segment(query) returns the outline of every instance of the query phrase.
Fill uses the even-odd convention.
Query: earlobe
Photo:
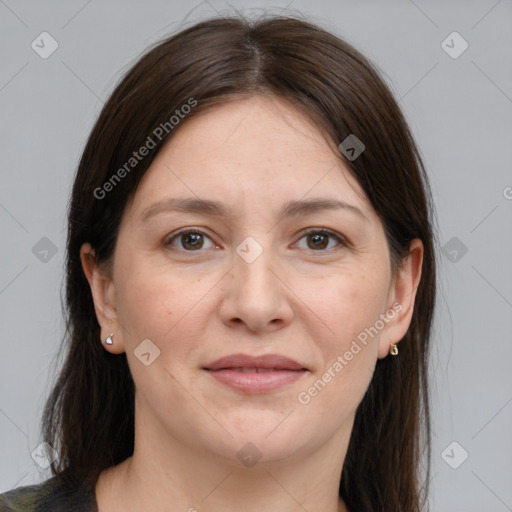
[[[390,353],[391,345],[399,343],[406,334],[411,322],[414,309],[416,294],[421,278],[421,274],[424,250],[423,243],[418,239],[413,239],[410,244],[409,254],[407,255],[397,273],[390,291],[389,303],[396,314],[390,321],[382,335],[379,344],[378,355],[379,359],[386,357]]]
[[[113,281],[104,268],[101,268],[96,259],[94,250],[88,242],[81,246],[80,255],[83,270],[90,287],[97,319],[101,327],[100,341],[110,352],[119,353],[123,351],[123,344],[122,344],[115,300],[115,290]],[[115,344],[105,343],[108,338],[112,333],[118,333],[117,339]]]

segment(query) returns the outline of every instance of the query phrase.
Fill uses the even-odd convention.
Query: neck
[[[193,512],[204,510],[211,512],[231,512],[250,509],[255,510],[277,510],[284,512],[348,512],[338,493],[342,467],[349,441],[351,428],[338,433],[325,443],[285,459],[258,463],[251,467],[245,467],[235,459],[224,459],[196,445],[187,445],[170,436],[168,432],[156,432],[156,427],[150,429],[153,435],[148,434],[148,423],[143,428],[136,421],[134,454],[122,463],[103,472],[96,486],[96,496],[99,508],[102,512],[152,510],[179,510]]]

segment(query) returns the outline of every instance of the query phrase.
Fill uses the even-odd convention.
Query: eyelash
[[[339,234],[326,228],[310,228],[302,234],[299,240],[312,234],[327,235],[337,241],[341,247],[346,247],[349,245],[345,238]],[[199,234],[211,240],[211,237],[199,229],[186,228],[172,234],[164,240],[164,245],[172,247],[172,243],[181,236],[187,234]],[[319,252],[317,253],[327,252],[333,250],[334,248],[329,249],[311,250],[312,253]],[[192,253],[197,252],[201,252],[201,250],[191,250],[176,248],[174,249],[181,250],[179,251]]]

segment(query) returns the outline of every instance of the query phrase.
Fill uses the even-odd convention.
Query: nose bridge
[[[271,248],[268,243],[264,248],[263,243],[252,236],[247,236],[236,248],[236,252],[234,264],[234,269],[240,281],[238,285],[245,284],[249,285],[249,292],[251,287],[256,288],[258,293],[269,292],[273,286],[271,280],[276,278],[271,269],[273,261]]]
[[[231,291],[224,299],[223,313],[225,321],[232,322],[241,320],[253,331],[277,327],[275,323],[278,319],[282,325],[288,324],[293,316],[291,307],[286,298],[286,288],[281,281],[276,270],[277,264],[270,246],[265,246],[253,237],[249,236],[236,247],[233,262],[231,285]]]

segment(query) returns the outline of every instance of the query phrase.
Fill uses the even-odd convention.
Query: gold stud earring
[[[390,353],[391,355],[396,356],[398,353],[398,348],[396,344],[391,344]]]
[[[113,340],[112,338],[114,334],[112,332],[105,340],[105,345],[113,345]]]

